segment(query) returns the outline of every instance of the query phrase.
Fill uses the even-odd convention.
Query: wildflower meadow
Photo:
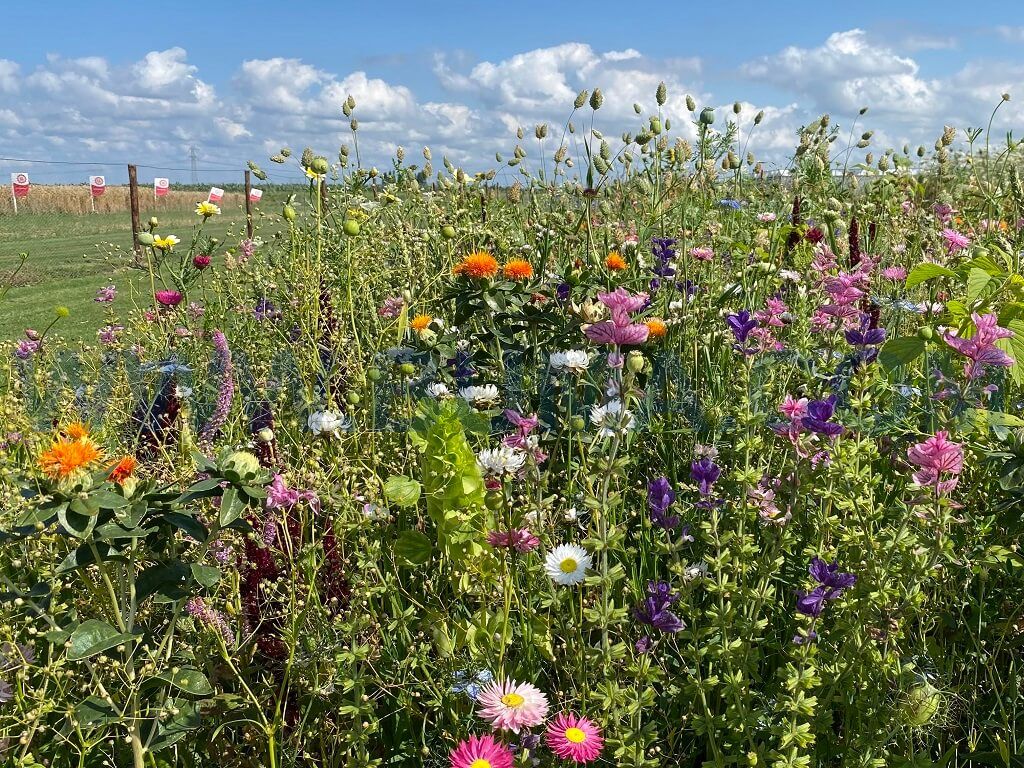
[[[133,269],[131,283],[100,279],[86,298],[104,317],[84,341],[60,335],[62,316],[0,344],[0,764],[20,768],[264,768],[595,766],[726,768],[1019,766],[1024,748],[1024,557],[1020,550],[1024,504],[1024,149],[1010,136],[936,125],[934,146],[874,147],[869,113],[842,127],[825,114],[799,131],[786,172],[770,174],[746,146],[762,115],[740,134],[741,107],[711,109],[687,97],[687,132],[664,115],[665,85],[635,107],[635,130],[613,140],[602,133],[603,93],[592,88],[565,105],[565,123],[526,128],[494,159],[516,182],[399,147],[387,169],[358,161],[358,105],[350,96],[342,108],[353,138],[338,151],[281,149],[269,162],[298,168],[308,181],[260,220],[253,236],[213,226],[230,211],[197,195],[192,222],[171,228],[154,216],[116,258]]]

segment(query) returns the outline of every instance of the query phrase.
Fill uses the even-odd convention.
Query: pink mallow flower
[[[1014,359],[996,345],[997,340],[1014,336],[1013,331],[999,326],[997,315],[993,314],[980,315],[973,312],[972,318],[977,330],[971,338],[962,338],[954,331],[946,331],[942,336],[945,342],[956,351],[967,358],[964,370],[968,379],[976,379],[983,375],[985,366],[1010,367],[1015,363]]]
[[[956,487],[959,476],[963,469],[963,445],[948,440],[947,431],[939,431],[933,436],[928,438],[923,442],[910,447],[907,452],[908,460],[919,469],[912,476],[918,486],[935,488],[937,495],[946,495]]]
[[[548,746],[556,756],[579,763],[587,763],[595,761],[600,755],[603,745],[603,739],[599,727],[588,718],[570,713],[563,713],[556,716],[546,729],[545,740]]]

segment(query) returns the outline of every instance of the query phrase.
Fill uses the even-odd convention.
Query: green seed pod
[[[352,391],[348,391],[345,396],[346,401],[351,405],[355,405],[359,404],[361,399],[359,393]]]
[[[328,160],[325,157],[319,156],[314,158],[310,166],[311,170],[320,175],[324,175],[328,172],[330,168]]]
[[[570,425],[571,429],[578,432],[583,430],[585,427],[585,419],[581,416],[573,416],[570,421]]]
[[[695,101],[692,96],[688,94],[685,98],[685,101],[687,109],[692,112],[696,109],[696,105]]]
[[[354,219],[346,219],[343,223],[343,229],[346,235],[355,236],[359,234],[360,230],[360,223]]]
[[[367,377],[371,382],[375,382],[379,381],[382,377],[382,370],[375,368],[370,368],[367,372]]]
[[[671,129],[671,123],[670,119],[666,117],[664,121],[664,126],[666,131],[672,130]]]
[[[933,339],[934,335],[934,331],[932,327],[926,325],[920,327],[917,332],[918,338],[924,341],[929,341]]]
[[[404,375],[409,376],[413,375],[415,372],[415,367],[413,363],[408,362],[402,363],[399,367],[400,372]]]
[[[139,243],[144,246],[152,246],[155,241],[153,234],[149,232],[141,232],[137,234],[137,238]]]
[[[455,228],[451,225],[444,225],[441,229],[441,233],[442,237],[446,240],[451,240],[455,238],[456,234]]]
[[[735,101],[733,106],[733,110],[734,114],[739,115],[742,110],[742,105],[739,101]]]
[[[705,126],[709,126],[713,124],[715,119],[715,114],[713,108],[709,107],[705,107],[701,112],[699,118],[700,123]]]
[[[587,100],[588,95],[588,91],[585,89],[579,92],[574,102],[574,108],[579,109],[583,107]]]
[[[633,373],[637,373],[643,370],[646,361],[642,353],[637,350],[632,350],[627,354],[626,365],[627,369]]]
[[[604,98],[600,88],[595,88],[591,95],[589,103],[592,109],[596,111],[596,110],[600,109],[603,104]]]
[[[907,724],[913,727],[923,727],[933,720],[938,713],[942,700],[942,695],[940,691],[925,680],[921,680],[908,690],[902,704],[902,714]]]
[[[659,106],[663,106],[667,100],[667,88],[665,82],[661,81],[657,87],[656,92],[656,101]]]
[[[284,218],[288,221],[294,221],[296,218],[296,212],[293,206],[287,203],[283,207],[282,214]]]
[[[918,148],[916,153],[919,158],[923,158],[925,156],[926,152],[926,148],[922,145],[921,144]]]

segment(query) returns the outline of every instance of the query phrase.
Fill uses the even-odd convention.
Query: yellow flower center
[[[492,768],[492,765],[490,761],[482,758],[478,758],[470,764],[470,768]]]
[[[503,704],[509,707],[516,708],[522,705],[525,701],[524,697],[516,693],[512,692],[502,696],[501,701]]]
[[[567,574],[572,573],[578,568],[578,564],[576,560],[572,558],[567,558],[562,560],[559,567],[562,572]]]
[[[586,739],[586,735],[584,731],[575,727],[571,727],[566,730],[564,734],[565,738],[570,742],[576,744],[583,743]]]

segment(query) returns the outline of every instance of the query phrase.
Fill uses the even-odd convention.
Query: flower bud
[[[456,235],[456,231],[454,227],[450,225],[444,225],[441,229],[441,233],[442,237],[446,240],[450,240],[454,239]]]
[[[759,125],[763,121],[764,115],[764,111],[760,110],[755,116],[754,121],[754,125]]]
[[[140,245],[147,246],[152,246],[155,241],[154,236],[149,232],[142,232],[137,234],[137,238]]]
[[[264,443],[271,443],[274,439],[274,433],[272,429],[268,427],[264,427],[258,431],[257,436],[260,441]]]
[[[709,126],[713,124],[715,119],[715,114],[713,108],[709,107],[705,107],[701,112],[699,116],[699,123],[705,126]]]
[[[667,100],[667,88],[665,82],[661,81],[658,86],[656,90],[656,101],[659,106],[661,106],[665,104]]]
[[[404,375],[409,376],[413,375],[415,372],[415,367],[413,363],[408,362],[402,363],[399,367],[400,372]]]
[[[646,361],[642,353],[637,350],[632,350],[627,354],[626,365],[628,370],[634,373],[638,373],[643,370]]]
[[[159,226],[159,222],[158,218],[154,216],[150,218],[148,224],[151,229],[155,229]]]
[[[347,236],[355,236],[359,234],[360,230],[360,224],[357,220],[349,218],[343,222],[343,230]]]
[[[282,213],[283,217],[288,221],[294,221],[296,218],[296,212],[293,206],[287,203],[283,206]]]
[[[742,110],[742,105],[739,101],[735,101],[733,106],[733,110],[734,114],[739,115]]]
[[[585,427],[585,421],[582,416],[574,416],[570,421],[570,427],[575,431],[582,431]]]

